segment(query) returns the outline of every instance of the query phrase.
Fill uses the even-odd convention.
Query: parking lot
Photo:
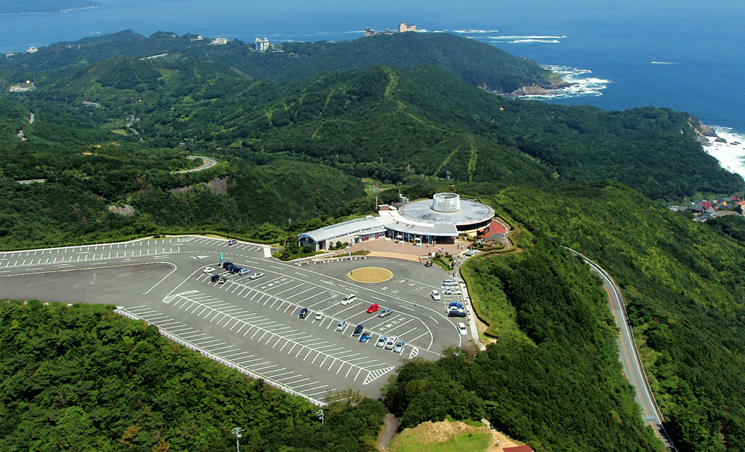
[[[317,400],[349,387],[376,398],[388,377],[403,360],[418,357],[436,359],[444,347],[462,344],[466,337],[460,334],[456,325],[461,319],[446,317],[448,303],[461,300],[459,295],[445,295],[441,284],[447,273],[435,267],[427,268],[417,263],[390,259],[374,258],[305,265],[281,262],[269,257],[269,250],[261,245],[240,243],[230,246],[225,240],[202,237],[182,237],[118,244],[0,253],[0,282],[3,287],[3,297],[69,302],[116,303],[123,314],[147,321],[189,347],[218,357],[234,366]],[[357,283],[346,276],[350,271],[369,266],[384,268],[393,272],[393,277],[385,282],[367,284]],[[381,336],[406,342],[400,353],[376,345]],[[218,265],[221,253],[224,259],[250,271],[246,275],[232,274]],[[366,311],[372,303],[393,310],[386,318]],[[364,343],[352,334],[357,325],[370,334],[369,341]],[[346,306],[340,303],[343,297],[356,294],[356,300]],[[213,273],[226,277],[223,283],[211,281]],[[430,295],[433,289],[441,292],[441,300],[435,301]],[[300,319],[302,308],[308,309],[308,315]],[[263,273],[262,277],[251,279],[254,273]],[[212,267],[213,271],[205,274],[204,267]],[[340,320],[346,323],[337,330]]]

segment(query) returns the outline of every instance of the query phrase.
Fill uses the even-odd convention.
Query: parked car
[[[340,320],[337,325],[336,330],[337,331],[341,331],[345,328],[346,324],[345,320]]]
[[[360,337],[359,341],[364,343],[368,342],[370,338],[372,335],[372,333],[365,331],[367,332],[362,333],[361,337]]]
[[[405,342],[403,341],[398,341],[393,348],[393,352],[396,353],[401,353],[405,345]]]
[[[384,348],[390,350],[393,348],[396,342],[396,336],[392,336],[387,339],[387,340]]]
[[[356,337],[361,335],[364,329],[362,324],[358,324],[353,332],[353,337]]]
[[[377,304],[373,304],[367,309],[367,313],[373,313],[379,310],[380,308],[381,307]]]
[[[344,297],[341,302],[342,305],[347,305],[351,303],[356,300],[356,295],[349,295],[345,297]]]
[[[457,309],[452,309],[447,312],[448,317],[466,317],[467,315],[465,311],[464,310],[460,310],[456,308]]]
[[[223,284],[227,281],[227,277],[223,276],[220,276],[218,282],[219,284]]]
[[[378,317],[383,318],[393,313],[392,309],[388,308],[384,308],[378,315]]]
[[[387,340],[387,337],[385,336],[380,336],[376,344],[376,347],[384,347],[385,344]]]
[[[249,269],[241,268],[239,272],[240,275],[246,275],[252,272]]]
[[[324,316],[322,312],[317,312],[315,316],[315,320],[322,320]]]
[[[226,243],[231,246],[236,244],[237,242],[237,240],[235,239],[231,239]]]
[[[220,278],[221,277],[217,274],[213,274],[211,277],[211,282],[217,282]]]
[[[213,273],[215,272],[215,268],[211,267],[207,266],[209,267],[204,267],[203,272],[209,274]]]
[[[459,284],[454,280],[452,279],[445,279],[442,285],[447,287],[456,286]]]
[[[454,307],[459,309],[461,310],[465,309],[463,304],[456,302],[451,302],[449,305],[449,309]]]
[[[222,265],[223,268],[226,269],[230,266],[234,265],[233,264],[233,263],[228,261],[224,261]]]
[[[453,287],[449,287],[444,290],[444,294],[449,295],[460,295],[461,293],[461,291],[457,288]]]
[[[457,326],[458,326],[458,331],[459,331],[461,335],[467,335],[467,331],[466,327],[464,323],[460,322]]]
[[[308,313],[309,312],[307,308],[303,308],[300,312],[299,314],[299,318],[301,319],[305,319]]]
[[[228,270],[231,274],[235,274],[240,272],[242,270],[241,268],[234,265],[230,267],[229,266]]]
[[[258,272],[257,273],[253,273],[253,274],[249,276],[249,279],[253,280],[258,279],[266,275],[263,274],[265,273]]]
[[[433,290],[431,293],[431,298],[432,296],[433,300],[437,301],[441,300],[441,297],[438,291],[437,290]]]

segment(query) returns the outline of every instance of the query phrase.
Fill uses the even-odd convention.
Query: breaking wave
[[[539,43],[556,44],[561,43],[561,40],[567,38],[567,36],[547,36],[530,35],[526,36],[489,36],[485,38],[495,42],[511,44]]]
[[[479,34],[492,33],[496,33],[500,30],[493,29],[495,30],[475,30],[467,29],[465,30],[453,30],[454,33],[465,34]]]
[[[591,77],[592,71],[587,69],[581,69],[564,66],[554,65],[543,65],[543,67],[560,75],[563,80],[571,84],[569,87],[556,90],[551,94],[543,95],[533,95],[519,96],[523,99],[557,99],[579,97],[596,97],[602,95],[602,90],[606,89],[608,84],[613,83],[609,80],[603,79],[595,77]]]
[[[719,161],[721,167],[740,175],[745,178],[745,133],[737,132],[731,128],[719,126],[712,126],[718,136],[726,142],[716,142],[715,139],[708,138],[708,143],[703,146],[704,150]]]

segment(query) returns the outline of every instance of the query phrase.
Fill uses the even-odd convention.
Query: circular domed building
[[[344,222],[299,234],[298,238],[301,246],[309,245],[315,250],[326,249],[336,241],[351,243],[379,238],[384,236],[400,241],[436,244],[453,244],[461,233],[474,232],[489,225],[495,213],[492,208],[473,200],[462,200],[457,193],[436,193],[432,200],[424,200],[405,204],[399,209],[386,205],[379,206],[379,218],[369,216]]]
[[[418,241],[430,243],[453,243],[460,233],[473,232],[488,225],[495,214],[491,207],[472,200],[462,200],[457,193],[436,193],[432,200],[424,200],[406,204],[398,210],[388,206],[381,206],[380,212],[380,219],[387,231],[386,235],[399,240],[410,241]]]

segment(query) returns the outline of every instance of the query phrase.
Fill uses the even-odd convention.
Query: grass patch
[[[491,445],[492,437],[491,433],[468,433],[456,436],[445,442],[427,443],[422,443],[417,434],[406,435],[405,432],[395,438],[393,443],[388,449],[400,452],[471,452],[484,451]]]
[[[477,421],[465,422],[448,419],[441,422],[425,422],[413,428],[407,428],[395,438],[388,449],[401,452],[462,452],[485,451],[490,446],[493,436],[486,426]]]

